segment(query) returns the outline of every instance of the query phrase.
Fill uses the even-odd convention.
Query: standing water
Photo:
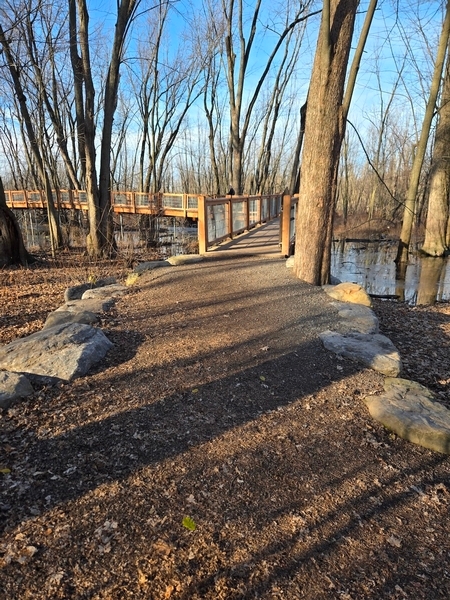
[[[331,270],[332,276],[343,282],[352,282],[360,284],[370,294],[376,296],[397,298],[412,305],[427,304],[450,300],[450,257],[442,258],[422,257],[418,253],[410,254],[405,281],[396,280],[395,260],[397,249],[397,242],[389,241],[376,242],[366,241],[334,241],[332,249],[332,263]]]

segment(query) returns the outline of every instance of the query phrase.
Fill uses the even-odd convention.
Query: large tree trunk
[[[88,253],[94,258],[113,256],[116,251],[113,226],[113,216],[110,199],[111,175],[111,157],[112,131],[117,102],[120,66],[123,59],[126,37],[135,12],[140,0],[120,0],[117,4],[117,18],[107,77],[105,84],[103,100],[103,122],[99,163],[99,176],[97,179],[96,131],[95,124],[95,90],[91,66],[89,38],[89,14],[87,0],[69,0],[69,21],[71,44],[71,59],[75,80],[77,118],[78,130],[82,136],[85,164],[86,194],[88,202],[89,222],[89,233],[87,237]],[[84,107],[82,103],[82,84],[84,84]],[[78,29],[76,21],[77,13],[79,21]],[[77,53],[80,48],[80,57]]]
[[[117,18],[111,56],[105,88],[103,113],[104,119],[103,124],[101,145],[99,183],[99,217],[97,228],[101,243],[105,253],[109,255],[115,254],[117,249],[114,236],[113,213],[110,200],[111,182],[111,153],[113,124],[117,103],[120,67],[123,57],[126,33],[137,4],[136,0],[122,0],[117,5]]]
[[[0,178],[0,267],[15,265],[20,265],[25,266],[34,261],[33,257],[29,254],[25,248],[21,232],[14,214],[7,205],[2,182]]]
[[[333,0],[324,3],[324,7],[308,97],[300,183],[299,202],[296,223],[296,244],[294,270],[299,278],[315,285],[328,284],[330,265],[330,256],[332,221],[336,191],[340,150],[345,131],[345,122],[342,104],[346,74],[358,0]]]
[[[450,63],[448,55],[440,108],[432,159],[430,179],[430,186],[424,243],[422,248],[422,252],[431,256],[443,256],[448,249],[447,242],[447,230],[449,215],[450,171],[450,156],[449,152],[450,144]]]

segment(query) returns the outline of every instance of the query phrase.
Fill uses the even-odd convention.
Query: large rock
[[[64,299],[66,303],[72,300],[81,299],[84,292],[90,289],[97,288],[109,285],[115,284],[117,281],[115,277],[110,277],[98,280],[94,283],[86,283],[70,287],[65,290]]]
[[[391,341],[387,337],[380,334],[367,334],[355,333],[341,334],[330,331],[325,331],[319,335],[326,349],[330,350],[336,354],[350,359],[365,365],[387,376],[395,377],[401,372],[401,362],[399,353]]]
[[[132,271],[139,274],[145,273],[144,272],[158,268],[172,266],[169,262],[165,260],[160,260],[156,261],[149,261],[138,264]]]
[[[358,304],[353,304],[342,302],[334,302],[333,305],[338,310],[338,314],[341,319],[346,330],[366,334],[373,334],[378,333],[379,324],[378,319],[371,308]]]
[[[188,264],[192,264],[201,262],[205,259],[203,256],[196,254],[188,254],[186,255],[178,255],[170,257],[167,260],[168,263],[174,266],[178,266]]]
[[[364,289],[360,285],[353,283],[345,282],[334,286],[323,286],[323,288],[333,299],[344,302],[359,304],[370,307],[373,305],[370,297]]]
[[[105,298],[100,298],[79,300],[75,300],[67,302],[63,305],[56,309],[56,312],[65,312],[78,313],[86,311],[98,314],[105,313],[111,310],[115,303],[114,298],[110,297]]]
[[[43,378],[57,379],[69,381],[76,377],[85,375],[93,365],[101,360],[113,345],[100,329],[82,324],[75,323],[68,325],[59,325],[33,334],[27,337],[18,339],[5,346],[0,347],[0,369],[26,374],[30,374]]]
[[[295,258],[293,254],[286,259],[286,263],[285,264],[286,268],[294,268]]]
[[[23,398],[32,394],[34,390],[30,382],[24,375],[6,371],[0,371],[0,408],[5,409],[9,408],[16,400]]]
[[[73,312],[57,310],[49,314],[44,324],[43,329],[47,329],[59,325],[63,324],[78,323],[92,325],[96,324],[99,320],[98,314],[88,311]]]
[[[128,292],[128,288],[126,286],[119,284],[110,285],[103,287],[95,288],[86,290],[82,295],[81,300],[98,299],[104,299],[116,297],[120,297]]]
[[[417,383],[403,379],[387,378],[385,382],[385,393],[378,396],[370,396],[365,398],[365,402],[372,417],[404,439],[432,450],[450,455],[450,410],[437,402],[431,391]]]

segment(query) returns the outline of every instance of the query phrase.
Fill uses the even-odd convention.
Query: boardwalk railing
[[[188,217],[197,218],[198,196],[189,194],[151,193],[111,191],[111,205],[115,213],[144,214],[158,214],[184,218]],[[13,190],[5,192],[7,204],[12,209],[41,209],[46,208],[46,203],[44,193],[40,191]],[[53,201],[57,209],[88,210],[88,204],[85,190],[52,190]]]
[[[297,199],[288,195],[230,196],[216,198],[199,195],[178,193],[149,193],[118,191],[111,191],[111,203],[113,211],[120,214],[154,214],[160,216],[167,216],[198,219],[199,253],[207,252],[208,248],[226,239],[230,239],[258,225],[269,221],[282,215],[280,222],[280,244],[282,254],[288,255],[294,235],[294,224]],[[46,205],[44,193],[40,191],[10,190],[5,192],[7,204],[12,209],[45,209]],[[86,191],[71,190],[51,190],[56,209],[82,210],[88,211]]]
[[[262,223],[267,222],[280,216],[283,197],[280,193],[276,195],[256,196],[228,196],[221,198],[212,198],[204,196],[198,196],[198,227],[199,253],[205,253],[209,247],[226,239],[230,239]]]

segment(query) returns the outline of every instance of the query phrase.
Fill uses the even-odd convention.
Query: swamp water
[[[364,287],[369,294],[384,297],[395,297],[412,305],[431,304],[437,302],[450,300],[450,257],[440,258],[422,257],[418,253],[410,254],[405,281],[396,280],[395,260],[397,249],[397,242],[334,241],[332,249],[332,260],[331,275],[343,282],[352,282],[357,283]]]

